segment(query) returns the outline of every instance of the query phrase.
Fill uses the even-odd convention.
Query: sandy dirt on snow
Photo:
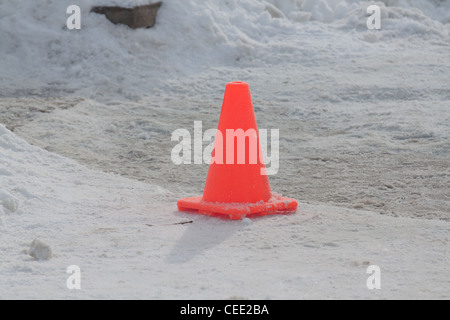
[[[257,73],[271,72],[274,82],[262,82],[248,72],[233,71],[235,78],[247,80],[250,84],[259,129],[280,128],[280,160],[278,173],[269,177],[273,191],[298,199],[299,203],[324,203],[350,208],[369,210],[392,216],[421,217],[431,219],[449,220],[450,153],[448,101],[450,92],[439,85],[423,90],[412,87],[373,87],[366,84],[339,84],[333,79],[326,81],[313,70],[303,72],[303,78],[284,68],[253,71]],[[171,150],[178,142],[171,142],[171,133],[179,127],[190,131],[193,138],[194,121],[203,121],[203,130],[216,129],[225,85],[219,78],[228,70],[221,70],[216,75],[212,72],[184,82],[166,90],[157,90],[151,100],[104,103],[77,97],[33,97],[0,99],[0,122],[32,144],[68,157],[97,170],[115,172],[130,178],[161,186],[182,196],[202,194],[209,165],[174,165],[171,160]],[[433,71],[419,71],[415,77],[432,77]],[[332,74],[335,78],[346,75]],[[204,142],[203,149],[210,143]],[[203,86],[198,83],[210,83]]]

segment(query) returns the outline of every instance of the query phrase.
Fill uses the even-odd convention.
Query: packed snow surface
[[[67,9],[74,1],[0,1],[0,299],[108,298],[167,299],[291,299],[319,298],[354,299],[450,298],[449,260],[450,178],[450,0],[396,0],[372,2],[349,0],[287,0],[163,1],[154,28],[134,30],[110,23],[104,16],[90,12],[92,5],[142,5],[151,1],[77,0],[81,13],[81,30],[66,29]],[[231,221],[176,211],[176,200],[202,194],[208,168],[207,164],[174,165],[170,156],[176,142],[171,141],[171,132],[182,127],[194,134],[194,121],[202,121],[202,131],[216,128],[226,82],[238,80],[249,82],[259,129],[280,129],[279,172],[269,177],[272,191],[299,200],[297,213]],[[367,29],[367,6],[377,4],[381,9],[381,30]],[[81,267],[81,290],[69,290],[66,285],[69,265]],[[368,267],[378,265],[381,271],[381,290],[367,288]]]

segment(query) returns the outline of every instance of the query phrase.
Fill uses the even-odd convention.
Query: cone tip
[[[227,86],[248,86],[248,83],[240,81],[235,81],[227,83]]]

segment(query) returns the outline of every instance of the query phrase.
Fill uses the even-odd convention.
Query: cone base
[[[298,204],[295,199],[287,198],[272,193],[272,197],[268,202],[246,203],[229,203],[207,202],[203,201],[203,196],[182,199],[177,202],[178,210],[181,211],[196,211],[196,213],[212,216],[216,216],[238,220],[246,217],[267,215],[272,214],[281,214],[289,212],[295,212]]]

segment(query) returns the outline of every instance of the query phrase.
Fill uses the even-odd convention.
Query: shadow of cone
[[[196,211],[201,214],[237,219],[254,216],[297,211],[297,201],[271,192],[270,186],[263,158],[255,116],[248,84],[243,82],[231,82],[226,85],[225,93],[221,112],[211,161],[205,185],[203,196],[182,199],[177,202],[179,211]]]

